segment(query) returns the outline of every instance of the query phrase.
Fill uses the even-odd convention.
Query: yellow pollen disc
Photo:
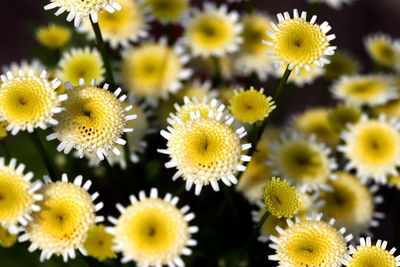
[[[287,141],[281,145],[276,155],[277,167],[281,173],[282,177],[289,179],[296,183],[304,183],[312,185],[321,185],[326,183],[330,174],[330,165],[329,160],[324,151],[317,147],[306,143],[304,141],[290,140],[292,141]]]
[[[329,185],[333,188],[333,192],[321,192],[320,198],[326,203],[322,208],[321,212],[328,217],[335,218],[337,227],[345,227],[348,232],[358,235],[367,231],[373,218],[374,208],[374,203],[373,196],[369,189],[364,185],[353,175],[343,172],[337,172],[338,180],[330,181]]]
[[[105,71],[103,67],[103,62],[101,56],[97,50],[90,51],[89,49],[73,49],[72,51],[64,54],[62,59],[60,60],[58,74],[61,80],[70,82],[74,86],[79,86],[79,80],[83,77],[85,84],[90,84],[91,80],[95,78],[98,83],[101,83],[104,79],[104,75]]]
[[[167,46],[160,44],[151,43],[136,47],[127,53],[122,64],[122,77],[125,84],[130,91],[136,95],[144,97],[158,97],[165,96],[168,92],[176,91],[175,85],[180,79],[180,74],[183,68],[179,55],[172,49]]]
[[[351,267],[393,267],[398,266],[395,257],[386,250],[380,247],[374,246],[369,247],[360,245],[356,247],[357,251],[352,255],[351,261],[350,259],[346,265],[346,266]]]
[[[123,254],[131,258],[140,264],[153,266],[167,264],[180,256],[183,248],[185,248],[187,242],[190,237],[188,224],[181,212],[173,205],[163,200],[148,198],[132,204],[126,208],[119,218],[115,226],[115,239]]]
[[[37,33],[36,31],[36,36],[38,40],[42,45],[51,49],[55,49],[59,48],[63,46],[70,40],[71,36],[71,32],[69,28],[53,24],[46,27],[42,27],[38,29]]]
[[[253,123],[265,119],[275,107],[274,102],[271,97],[266,97],[263,93],[263,88],[259,91],[252,89],[245,91],[236,92],[235,96],[231,99],[231,103],[230,108],[234,117],[239,120],[246,123]]]
[[[393,42],[390,36],[377,34],[375,35],[369,36],[366,40],[365,44],[367,51],[373,60],[382,65],[388,67],[392,67],[396,64],[398,55],[399,55],[400,51],[399,49],[395,47]]]
[[[309,65],[313,65],[315,61],[319,61],[330,44],[326,36],[321,30],[319,25],[308,22],[301,18],[294,18],[292,19],[283,21],[278,24],[279,30],[274,32],[275,36],[272,42],[274,51],[279,60],[286,64],[292,63],[296,66]]]
[[[298,212],[300,204],[300,197],[298,192],[296,188],[289,185],[285,180],[281,181],[280,179],[272,178],[266,185],[263,190],[263,195],[266,208],[272,215],[278,218],[283,217],[290,218],[294,216]]]
[[[243,24],[243,30],[242,35],[244,40],[241,47],[241,51],[248,53],[260,54],[265,52],[265,45],[262,44],[262,40],[271,41],[271,38],[267,35],[266,31],[273,31],[273,30],[270,24],[270,19],[264,15],[258,14],[253,14],[251,15],[247,15],[242,18]]]
[[[101,88],[90,86],[76,87],[67,91],[68,99],[64,104],[65,111],[58,116],[59,124],[55,129],[59,140],[78,149],[83,149],[85,153],[89,154],[94,153],[101,148],[110,151],[115,145],[115,141],[122,136],[126,124],[124,114],[123,107],[120,101],[110,92]]]
[[[95,222],[95,207],[91,199],[91,195],[82,188],[71,183],[61,182],[56,182],[45,185],[41,190],[44,199],[40,204],[42,210],[33,215],[33,220],[26,229],[26,232],[29,237],[30,242],[46,253],[61,255],[71,249],[77,249],[82,247],[87,235],[88,230]]]
[[[194,120],[190,119],[183,124],[176,125],[174,128],[174,134],[168,141],[167,145],[172,161],[176,163],[179,170],[182,174],[184,180],[193,180],[197,184],[207,185],[213,180],[217,181],[230,174],[235,174],[237,165],[240,163],[241,147],[239,137],[230,127],[221,122],[214,119],[202,118]]]
[[[340,267],[340,260],[344,255],[346,251],[346,243],[342,235],[332,226],[323,221],[302,221],[293,225],[285,230],[285,233],[279,236],[279,241],[276,252],[279,258],[281,266],[295,266],[299,267],[316,266],[328,266],[333,267],[335,266]]]
[[[177,22],[181,18],[183,14],[188,8],[188,0],[145,0],[144,5],[149,7],[152,15],[157,19],[166,22]]]
[[[92,226],[88,232],[86,240],[84,246],[87,251],[88,255],[92,256],[101,261],[111,258],[116,258],[116,253],[111,249],[115,245],[113,241],[114,236],[106,232],[104,225],[95,225],[97,226]]]
[[[28,127],[36,128],[41,124],[47,124],[52,119],[53,113],[53,109],[59,105],[59,102],[55,90],[47,80],[34,75],[35,76],[20,76],[2,83],[0,87],[0,116],[5,118],[9,123],[24,130]]]
[[[18,174],[15,169],[13,169],[7,166],[3,166],[0,170],[0,224],[7,225],[14,225],[18,223],[18,219],[30,212],[31,208],[34,203],[33,194],[30,190],[31,186],[30,182],[25,180],[23,174]]]

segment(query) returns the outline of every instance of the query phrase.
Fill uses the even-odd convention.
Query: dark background
[[[219,211],[220,203],[225,196],[223,192],[202,194],[202,198],[194,199],[191,192],[183,194],[183,203],[189,203],[197,216],[195,223],[200,226],[201,233],[193,237],[199,241],[199,254],[194,256],[191,262],[187,262],[189,266],[215,266],[215,259],[219,257],[229,257],[238,253],[236,249],[245,241],[251,225],[249,212],[241,212],[249,209],[247,203],[236,193],[231,190],[235,198],[223,211]],[[351,5],[345,5],[341,10],[334,10],[322,4],[317,11],[318,17],[317,22],[329,21],[337,38],[333,42],[340,50],[350,52],[362,63],[362,72],[368,73],[373,66],[363,46],[363,38],[370,33],[383,32],[400,38],[400,0],[357,0]],[[3,0],[0,6],[0,30],[2,38],[0,44],[0,66],[26,58],[33,58],[40,48],[34,38],[34,31],[39,26],[54,21],[53,11],[44,11],[43,6],[49,1],[39,0]],[[379,192],[385,197],[385,204],[377,209],[386,213],[386,218],[381,222],[381,226],[371,231],[375,236],[389,241],[389,246],[400,246],[400,230],[397,223],[400,218],[399,204],[400,193],[394,189],[384,189]],[[182,183],[170,181],[171,174],[164,169],[162,165],[166,160],[155,153],[155,148],[150,147],[145,158],[146,164],[139,168],[138,174],[153,171],[154,175],[163,178],[161,182],[147,181],[140,187],[145,189],[159,184],[163,194],[167,191],[175,192]],[[27,169],[35,172],[35,176],[40,177],[44,171],[43,166],[32,158],[36,151],[26,135],[22,133],[21,138],[15,139],[11,138],[10,143],[12,154],[27,165]],[[19,244],[11,249],[0,249],[0,266],[39,266],[38,254],[31,254],[26,250],[27,244]],[[291,102],[291,112],[303,111],[308,106],[314,105],[321,94],[328,89],[325,82],[317,81],[314,85],[294,90],[292,97],[296,100]],[[305,0],[255,1],[254,2],[257,9],[272,15],[279,12],[290,11],[294,8],[301,10],[308,10],[309,6]],[[97,180],[95,185],[106,203],[104,214],[110,213],[116,216],[113,202],[121,202],[127,204],[127,194],[136,192],[124,192],[119,195],[114,194],[108,190],[106,181]],[[255,260],[251,266],[275,266],[275,263],[267,261],[267,255],[271,252],[266,250],[266,245],[254,244],[250,253]],[[83,163],[72,159],[69,163],[70,177],[80,174],[85,167]],[[236,221],[237,217],[231,215],[232,204],[247,218],[241,218],[240,222]],[[68,263],[69,266],[88,266],[81,258]],[[58,259],[50,262],[46,262],[45,266],[63,266]],[[46,142],[49,151],[55,151],[56,142]],[[231,6],[244,11],[243,4],[235,4]],[[265,86],[266,89],[272,82],[268,82]],[[153,136],[147,141],[151,141],[157,136]],[[96,266],[95,262],[89,265]],[[153,157],[159,159],[152,161]],[[65,18],[63,14],[61,20]],[[210,244],[211,239],[214,243]]]

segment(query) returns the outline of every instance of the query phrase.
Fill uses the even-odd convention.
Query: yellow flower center
[[[324,55],[324,51],[329,47],[329,43],[325,34],[320,29],[319,25],[308,22],[301,18],[293,18],[293,19],[282,21],[278,26],[279,30],[275,31],[275,38],[273,42],[273,48],[277,57],[279,58],[287,64],[291,63],[295,65],[313,65],[315,61],[318,61]]]
[[[179,81],[179,76],[183,68],[182,64],[178,55],[175,51],[165,45],[157,44],[146,44],[131,50],[126,56],[122,68],[122,73],[123,79],[128,88],[136,95],[150,97],[159,97],[164,95],[170,91],[173,84]]]
[[[87,251],[89,255],[94,257],[101,261],[108,258],[112,258],[116,257],[116,253],[112,249],[113,245],[114,247],[113,237],[114,236],[106,232],[104,225],[98,225],[94,226],[89,230],[87,238],[84,246]]]
[[[342,235],[333,227],[323,221],[304,221],[287,228],[285,234],[281,235],[277,250],[277,253],[280,258],[280,264],[287,266],[297,266],[301,267],[312,266],[339,266],[339,262],[346,251],[346,243]]]
[[[151,264],[159,263],[164,264],[179,256],[189,237],[188,225],[183,216],[177,208],[171,204],[160,199],[151,199],[149,198],[133,204],[127,208],[118,220],[115,229],[116,233],[115,235],[124,254],[130,256],[135,260],[139,262],[147,262]]]
[[[66,27],[64,27],[56,25],[49,25],[51,26],[41,28],[37,31],[36,35],[39,42],[43,45],[47,47],[52,49],[56,49],[61,47],[67,43],[70,40],[71,36],[71,31]]]
[[[283,177],[290,177],[298,182],[315,183],[325,183],[330,172],[329,161],[326,155],[321,151],[314,147],[302,142],[294,141],[290,141],[290,142],[283,144],[279,151],[278,159],[280,163],[280,168]]]
[[[68,99],[65,103],[65,111],[59,115],[59,124],[56,128],[58,138],[62,141],[72,145],[77,149],[82,149],[89,153],[95,153],[100,148],[110,150],[114,147],[114,143],[123,133],[126,123],[124,117],[124,112],[121,102],[110,92],[101,88],[89,86],[77,87],[67,91]]]
[[[49,120],[52,116],[53,112],[52,110],[57,106],[56,101],[57,96],[54,90],[48,81],[36,76],[27,76],[25,77],[18,77],[3,83],[0,88],[0,114],[7,119],[8,122],[25,129],[28,124],[32,125],[33,128],[37,127],[39,123],[47,123],[46,119]]]
[[[145,6],[149,6],[151,10],[153,16],[158,19],[165,21],[175,22],[179,20],[183,14],[188,8],[188,1],[186,0],[146,0],[144,3]]]
[[[230,107],[233,115],[237,119],[244,122],[251,123],[261,120],[268,116],[269,114],[275,107],[271,98],[267,98],[261,91],[257,91],[252,88],[252,89],[238,93],[232,98]]]
[[[240,161],[240,157],[241,149],[239,137],[230,127],[219,121],[212,119],[200,118],[202,119],[188,120],[183,124],[175,125],[173,137],[168,142],[167,146],[171,152],[171,156],[174,162],[176,162],[179,169],[183,174],[183,178],[191,178],[203,184],[208,184],[211,178],[218,180],[228,174],[232,174],[236,172],[236,167]]]
[[[377,166],[390,162],[394,161],[399,154],[400,140],[400,136],[396,129],[388,127],[384,124],[377,122],[370,122],[361,129],[359,131],[354,140],[354,144],[356,157],[361,159],[365,164]]]
[[[376,246],[367,247],[365,246],[357,246],[357,251],[352,255],[352,259],[345,265],[348,267],[393,267],[397,266],[395,257],[386,250]]]
[[[281,181],[278,179],[272,178],[272,180],[268,182],[263,191],[263,195],[265,204],[268,211],[274,216],[279,218],[282,217],[290,218],[294,216],[297,212],[299,208],[300,204],[299,195],[296,188],[292,187],[285,181]]]
[[[7,248],[12,246],[13,245],[14,245],[17,240],[18,235],[11,234],[7,228],[0,226],[0,246],[5,247]]]
[[[0,223],[12,224],[12,225],[17,223],[17,219],[26,214],[34,203],[33,196],[29,191],[30,189],[30,183],[27,181],[25,181],[23,175],[17,174],[15,170],[8,167],[0,168]]]
[[[216,12],[205,12],[199,14],[195,17],[189,23],[186,33],[190,45],[194,51],[204,51],[210,53],[217,51],[224,50],[233,43],[236,36],[234,27],[235,27],[234,23],[227,17]]]

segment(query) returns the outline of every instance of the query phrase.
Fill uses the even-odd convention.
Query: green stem
[[[6,144],[4,139],[0,140],[0,142],[4,152],[3,152],[7,160],[11,159],[11,155]]]
[[[246,9],[248,14],[252,14],[254,10],[254,4],[253,0],[247,0],[246,3]]]
[[[267,211],[265,211],[265,212],[258,223],[256,225],[254,229],[255,230],[257,230],[258,231],[263,225],[270,215],[271,214]]]
[[[254,126],[257,127],[255,137],[252,143],[252,148],[251,146],[248,156],[252,157],[262,136],[263,133],[268,121],[267,119],[264,119],[260,126]],[[277,105],[282,89],[286,84],[291,73],[291,70],[287,67],[276,88],[273,99]],[[238,179],[242,176],[243,172],[239,172]],[[247,166],[248,162],[247,163],[246,161],[245,166]]]
[[[94,23],[91,17],[89,15],[91,23],[91,24],[94,31],[98,48],[102,56],[106,71],[106,79],[110,84],[111,88],[116,91],[116,86],[111,66],[104,41],[102,35],[100,28],[98,23]],[[126,140],[126,144],[122,147],[124,147],[125,159],[127,166],[128,172],[131,166],[130,155],[130,153],[128,139],[125,133],[123,135],[123,139]]]
[[[220,59],[217,57],[212,57],[213,62],[215,70],[215,83],[216,87],[218,87],[223,83],[222,74],[221,76]]]
[[[47,169],[48,173],[50,177],[53,181],[57,180],[57,176],[55,171],[47,154],[44,147],[39,135],[36,130],[33,133],[29,134],[37,149],[39,153],[41,158]]]
[[[289,70],[289,65],[288,65],[282,77],[279,82],[274,94],[273,98],[275,101],[277,105],[278,103],[276,102],[278,102],[282,89],[286,84],[290,75],[292,70]]]
[[[98,48],[102,56],[106,71],[106,79],[110,84],[111,88],[116,89],[115,87],[115,83],[111,66],[107,53],[105,44],[102,35],[100,28],[98,24],[99,23],[94,23],[91,17],[89,15],[94,34],[95,32],[96,41]]]

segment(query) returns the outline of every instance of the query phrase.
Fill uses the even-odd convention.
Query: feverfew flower
[[[184,39],[186,43],[190,48],[192,52],[195,56],[209,57],[210,56],[221,56],[227,53],[231,53],[237,51],[241,42],[243,41],[239,34],[242,32],[242,25],[239,21],[239,15],[236,11],[228,12],[227,5],[222,5],[218,8],[213,4],[208,2],[203,5],[203,10],[193,9],[192,14],[186,16],[183,23],[185,27],[185,35]]]
[[[330,46],[330,42],[335,38],[335,34],[327,35],[331,28],[327,22],[324,22],[320,25],[315,24],[317,16],[313,16],[310,21],[306,21],[307,15],[305,11],[300,14],[296,8],[293,12],[293,18],[291,18],[288,12],[278,14],[278,24],[272,23],[273,31],[268,33],[271,39],[270,41],[264,39],[263,43],[270,47],[267,53],[274,55],[275,61],[278,66],[285,65],[290,70],[294,69],[298,73],[302,68],[307,71],[311,71],[311,65],[321,67],[329,62],[327,56],[333,55],[336,48],[335,46]]]
[[[126,144],[125,140],[121,138],[124,133],[133,131],[134,130],[126,127],[127,121],[135,119],[137,115],[126,115],[126,112],[130,111],[132,106],[123,107],[122,102],[126,99],[126,95],[120,95],[123,89],[119,88],[112,93],[107,90],[109,85],[105,84],[102,88],[96,86],[95,80],[92,81],[91,85],[85,85],[81,78],[79,86],[74,87],[66,83],[68,99],[64,105],[64,112],[57,117],[59,123],[54,129],[54,133],[47,136],[47,140],[59,139],[60,143],[57,148],[58,151],[64,151],[67,155],[74,147],[78,152],[79,156],[95,154],[101,160],[111,152],[117,155],[121,153],[116,146]]]
[[[21,242],[28,241],[31,243],[28,249],[31,253],[37,249],[41,250],[40,261],[48,260],[53,255],[61,255],[66,262],[70,258],[75,258],[77,248],[83,255],[87,255],[84,246],[88,231],[95,223],[103,220],[102,216],[97,218],[95,212],[100,210],[104,204],[100,202],[94,205],[94,200],[100,195],[96,192],[91,196],[88,191],[92,183],[88,179],[84,184],[81,176],[77,176],[72,183],[68,181],[67,174],[62,174],[62,181],[52,182],[45,176],[46,183],[40,191],[44,198],[40,203],[41,210],[32,215],[33,221],[25,228],[25,233],[17,239]]]
[[[7,129],[14,135],[21,131],[33,132],[34,128],[39,128],[46,129],[48,125],[57,125],[58,121],[54,119],[54,115],[62,111],[61,102],[67,100],[67,95],[58,95],[56,91],[61,82],[56,79],[49,81],[47,78],[47,72],[43,71],[39,74],[31,70],[27,74],[21,69],[17,75],[13,75],[11,71],[7,71],[6,75],[1,75],[2,84],[0,86],[0,121],[6,120],[8,123]]]
[[[355,169],[358,177],[364,181],[371,179],[379,183],[386,183],[388,175],[398,175],[397,167],[400,165],[400,124],[395,119],[387,120],[385,116],[381,115],[378,119],[370,119],[364,115],[361,120],[354,124],[349,126],[347,130],[343,131],[341,135],[344,142],[345,143],[337,148],[342,152],[347,160],[346,170],[350,170]]]
[[[62,26],[54,24],[51,24],[45,27],[40,27],[36,32],[36,37],[39,43],[48,48],[53,49],[57,49],[63,47],[71,38],[71,34],[72,36],[71,30],[67,27]]]
[[[294,221],[287,219],[288,226],[284,231],[280,226],[275,227],[280,236],[270,236],[271,243],[270,247],[276,250],[275,254],[268,256],[269,260],[278,261],[280,266],[322,266],[337,267],[341,266],[341,261],[344,257],[346,253],[346,243],[352,239],[352,234],[345,236],[345,227],[338,230],[334,227],[334,218],[327,222],[321,220],[323,215],[317,215],[302,220],[296,216]]]
[[[342,261],[343,265],[350,267],[373,266],[380,266],[391,267],[400,266],[400,256],[393,256],[397,248],[393,248],[389,250],[386,249],[387,245],[387,241],[378,240],[374,246],[371,241],[371,237],[367,237],[365,238],[360,238],[359,244],[356,248],[352,245],[349,246],[349,253]]]
[[[229,117],[225,122],[221,122],[222,112],[215,113],[211,110],[206,117],[202,116],[198,110],[190,113],[190,118],[184,122],[178,118],[176,124],[172,127],[167,126],[167,131],[162,130],[161,134],[167,141],[167,149],[158,149],[160,153],[168,154],[171,160],[164,165],[168,168],[176,167],[178,170],[172,179],[175,180],[181,176],[186,182],[186,190],[190,190],[193,185],[195,185],[195,194],[199,195],[203,187],[210,184],[215,191],[219,190],[218,182],[221,181],[227,185],[236,184],[237,182],[235,175],[238,171],[243,171],[247,168],[240,161],[250,161],[250,157],[246,155],[241,155],[241,152],[250,148],[252,144],[247,144],[241,145],[240,139],[246,135],[246,130],[242,127],[236,130],[232,129],[233,118]]]
[[[187,205],[179,209],[177,207],[178,197],[173,197],[170,193],[166,194],[164,198],[159,198],[157,189],[152,188],[147,198],[144,191],[139,192],[139,200],[133,195],[130,196],[130,206],[124,207],[120,204],[117,204],[117,209],[121,214],[118,219],[109,216],[108,220],[115,226],[107,228],[108,232],[115,236],[114,241],[116,243],[115,250],[123,253],[122,264],[134,260],[138,266],[160,266],[164,265],[173,266],[185,266],[180,255],[189,255],[193,252],[189,247],[194,246],[198,243],[190,237],[198,231],[198,227],[189,225],[189,222],[195,218],[195,215],[188,211],[191,209]]]

